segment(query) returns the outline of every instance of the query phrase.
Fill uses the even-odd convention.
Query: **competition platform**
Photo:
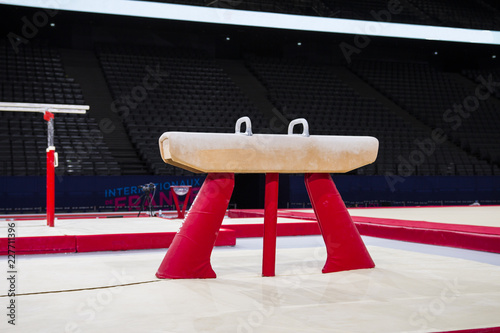
[[[14,288],[16,293],[16,326],[9,325],[6,317],[0,324],[0,331],[39,332],[426,332],[500,332],[500,207],[456,207],[353,209],[348,211],[329,174],[348,171],[376,161],[378,142],[374,137],[310,136],[306,119],[296,119],[289,124],[288,135],[253,135],[248,116],[237,120],[234,134],[166,132],[160,137],[159,146],[164,162],[192,171],[209,173],[185,219],[181,220],[174,212],[156,217],[127,214],[95,214],[0,217],[0,248],[7,269],[13,241],[7,234],[15,234],[15,281],[0,279],[0,300],[12,302],[7,290]],[[234,185],[234,173],[266,173],[265,209],[261,210],[227,210]],[[279,173],[305,173],[304,180],[313,210],[277,209]],[[293,127],[302,123],[302,134],[294,134]]]
[[[0,330],[25,332],[46,331],[71,332],[107,332],[118,329],[123,332],[446,332],[498,332],[500,328],[500,255],[497,247],[500,230],[500,206],[461,207],[354,208],[348,209],[376,264],[376,268],[321,274],[326,255],[325,246],[311,209],[280,209],[277,230],[276,277],[263,278],[261,274],[263,221],[263,210],[228,210],[212,254],[212,265],[217,274],[217,279],[172,280],[155,278],[154,273],[182,222],[173,211],[162,218],[130,213],[56,215],[55,227],[49,229],[43,216],[0,216],[0,232],[6,236],[8,222],[15,222],[17,254],[24,253],[28,255],[17,255],[18,279],[17,284],[18,322],[14,329],[4,321],[0,321]],[[0,299],[6,300],[7,281],[0,283]],[[0,249],[6,262],[6,238],[2,236]]]

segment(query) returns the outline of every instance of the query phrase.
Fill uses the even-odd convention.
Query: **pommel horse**
[[[278,181],[280,173],[304,173],[306,188],[326,245],[327,255],[326,263],[322,269],[323,273],[370,268],[375,266],[359,234],[329,173],[344,173],[374,162],[377,156],[379,144],[377,138],[365,136],[310,136],[307,120],[300,118],[290,122],[287,135],[253,134],[249,117],[241,117],[236,123],[234,134],[177,132],[166,132],[159,139],[161,157],[167,163],[194,172],[208,174],[179,231],[174,238],[156,274],[158,278],[180,279],[215,278],[216,274],[211,267],[210,257],[234,188],[234,173],[266,173],[263,261],[262,276],[275,276],[276,227],[277,223]],[[303,127],[303,134],[294,134],[293,128],[300,123]],[[241,131],[245,123],[245,132]]]

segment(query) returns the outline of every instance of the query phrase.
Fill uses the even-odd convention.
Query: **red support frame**
[[[276,276],[275,275],[276,245],[277,229],[277,215],[278,203],[279,181],[279,174],[275,173],[266,174],[265,197],[265,208],[264,225],[263,250],[262,275],[266,277]]]
[[[327,260],[321,272],[325,273],[358,269],[374,268],[375,265],[336,187],[329,173],[305,174],[305,185],[322,234],[325,242],[327,253]]]
[[[50,227],[54,227],[55,213],[55,160],[55,147],[48,147],[47,150],[47,156],[46,167],[47,171],[46,176],[46,201],[47,209],[46,207],[47,221],[47,225]]]
[[[46,111],[44,114],[44,118],[47,122],[47,138],[48,146],[46,152],[47,155],[46,160],[46,201],[47,225],[50,227],[54,227],[55,213],[55,158],[54,133],[54,116],[52,112]]]
[[[234,173],[212,173],[207,176],[189,213],[167,252],[156,274],[158,278],[182,279],[205,278],[215,278],[216,274],[212,268],[210,261],[211,253],[231,197],[234,186]],[[324,239],[327,251],[327,260],[321,272],[326,273],[349,270],[373,268],[375,265],[360,236],[330,175],[326,173],[305,174],[305,184]],[[268,277],[275,276],[278,195],[279,187],[279,174],[275,173],[266,174],[262,275]]]

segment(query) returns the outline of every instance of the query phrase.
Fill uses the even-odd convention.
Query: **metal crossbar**
[[[81,114],[85,114],[89,107],[88,105],[77,105],[55,104],[26,103],[0,102],[0,111],[23,112],[41,112],[43,113],[47,111],[53,113],[60,113]]]

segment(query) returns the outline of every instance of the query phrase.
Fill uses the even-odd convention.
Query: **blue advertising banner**
[[[481,204],[500,204],[500,177],[490,176],[460,176],[410,176],[394,185],[382,176],[333,175],[333,179],[343,199],[348,206],[388,206],[419,205],[466,205],[477,201]],[[205,175],[199,176],[74,176],[56,177],[56,212],[107,211],[136,211],[140,209],[142,192],[141,185],[153,182],[156,186],[156,191],[152,202],[154,210],[175,210],[170,185],[192,185],[192,194],[188,203],[192,203],[204,180]],[[44,213],[46,208],[45,197],[45,176],[29,176],[21,177],[11,176],[9,177],[0,177],[0,214],[13,213]],[[287,183],[284,178],[279,182],[285,186],[280,187],[281,208],[293,208],[310,207],[303,176],[283,175],[289,177]],[[239,199],[242,195],[252,196],[254,209],[263,201],[263,190],[250,193],[241,190],[245,184],[236,183],[235,192],[240,188]],[[246,187],[259,187],[253,182]]]
[[[332,177],[338,190],[347,206],[380,206],[435,205],[464,205],[471,204],[477,201],[481,204],[500,204],[500,177],[492,176],[416,176],[402,177],[396,184],[384,176],[333,175]],[[290,176],[289,208],[310,207],[309,201],[302,176]]]
[[[150,183],[155,183],[156,189],[152,202],[154,210],[163,209],[175,209],[170,186],[175,185],[187,185],[192,186],[192,192],[189,203],[192,203],[204,180],[205,176],[200,176],[68,176],[56,177],[56,211],[130,211],[140,209],[142,191],[141,186]],[[12,176],[10,177],[0,177],[1,188],[0,193],[0,213],[31,213],[44,212],[46,207],[45,184],[45,176],[34,176],[20,177]]]

